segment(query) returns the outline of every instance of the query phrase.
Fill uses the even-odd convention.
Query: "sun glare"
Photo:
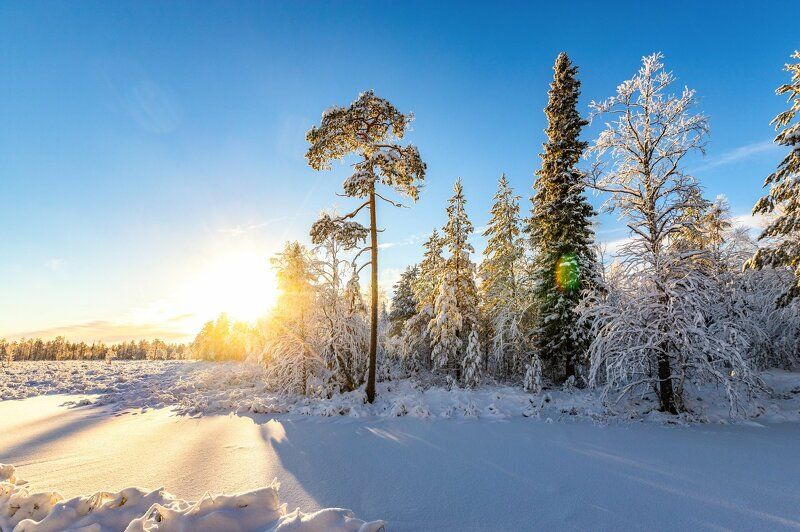
[[[189,283],[190,296],[197,314],[208,320],[222,312],[227,313],[231,319],[251,322],[267,314],[274,304],[277,296],[276,283],[275,278],[266,258],[261,254],[245,252],[230,254],[224,254],[208,262]]]

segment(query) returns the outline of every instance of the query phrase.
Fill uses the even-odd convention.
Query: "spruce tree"
[[[388,315],[390,325],[388,336],[393,337],[400,334],[405,323],[416,314],[417,300],[414,294],[412,287],[418,276],[419,268],[417,265],[407,267],[401,275],[399,280],[394,286],[394,294],[392,300],[391,310]]]
[[[433,310],[439,287],[441,274],[445,261],[443,256],[444,240],[435,228],[428,239],[423,245],[424,251],[423,258],[419,265],[419,272],[412,286],[417,303],[417,313],[426,314],[429,320],[433,315]]]
[[[766,266],[785,266],[793,269],[795,276],[795,283],[781,299],[783,305],[795,298],[800,298],[800,121],[792,122],[800,111],[800,62],[786,65],[786,70],[792,73],[791,82],[776,89],[777,94],[787,94],[791,105],[789,109],[779,114],[772,122],[777,129],[782,129],[775,139],[776,143],[790,148],[790,151],[778,166],[777,170],[766,178],[764,185],[770,187],[769,194],[758,201],[753,210],[753,214],[764,214],[773,216],[769,224],[758,238],[768,244],[757,251],[747,266],[759,268]],[[800,59],[800,51],[795,51],[793,58]]]
[[[431,344],[431,361],[434,369],[450,372],[459,366],[458,356],[464,344],[463,338],[464,318],[457,303],[452,273],[447,272],[439,287],[439,292],[435,301],[435,314],[428,324],[428,334]]]
[[[463,193],[463,187],[459,177],[454,186],[454,193],[447,208],[448,221],[443,229],[443,241],[449,251],[449,255],[444,264],[440,282],[440,287],[434,311],[434,316],[429,325],[434,359],[438,367],[456,371],[458,377],[462,357],[459,352],[460,347],[466,345],[469,334],[479,326],[479,312],[477,290],[475,280],[475,265],[469,256],[475,250],[468,240],[474,229],[465,211],[466,199]],[[448,337],[445,333],[455,334],[455,338]]]
[[[462,363],[463,374],[462,378],[463,384],[467,387],[473,388],[477,386],[481,383],[483,376],[483,361],[482,350],[477,330],[473,329],[470,333],[467,345],[467,350]]]
[[[435,228],[431,235],[423,245],[425,250],[423,258],[418,267],[418,272],[411,284],[412,291],[416,306],[414,315],[406,320],[401,333],[400,344],[400,353],[407,368],[416,371],[422,367],[432,370],[433,364],[431,357],[431,339],[428,333],[429,322],[434,316],[434,308],[439,289],[441,275],[444,263],[443,250],[443,240]]]
[[[490,349],[489,359],[493,362],[498,375],[505,376],[522,367],[522,356],[526,342],[519,324],[525,305],[521,283],[524,267],[524,250],[520,235],[521,222],[519,204],[519,196],[514,195],[504,173],[498,181],[498,188],[491,211],[491,218],[483,235],[488,238],[479,270],[481,281],[480,288],[483,314],[487,323]]]
[[[583,175],[576,166],[588,143],[580,141],[581,128],[588,123],[577,112],[580,84],[576,77],[577,69],[564,52],[557,57],[554,67],[554,79],[550,86],[548,103],[545,110],[548,121],[547,138],[541,158],[542,162],[534,187],[533,205],[528,229],[534,256],[532,276],[535,319],[533,330],[534,349],[541,358],[545,371],[553,378],[568,378],[575,375],[575,363],[586,348],[585,332],[579,327],[575,308],[580,298],[581,289],[592,283],[597,270],[593,248],[594,237],[591,218],[596,214],[584,195]]]

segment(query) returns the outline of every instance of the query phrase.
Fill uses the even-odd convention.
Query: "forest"
[[[378,289],[379,232],[378,203],[400,209],[419,199],[427,169],[418,147],[404,141],[414,117],[367,90],[347,107],[330,107],[307,135],[307,163],[316,171],[330,170],[334,161],[349,160],[354,172],[343,182],[341,196],[355,201],[351,212],[323,211],[309,231],[311,246],[293,240],[271,259],[281,294],[272,312],[255,324],[230,320],[225,314],[205,325],[191,344],[168,344],[160,340],[107,344],[34,339],[0,342],[2,361],[189,359],[257,362],[265,367],[268,386],[276,392],[328,398],[363,388],[366,402],[374,401],[377,381],[409,379],[421,385],[472,388],[497,382],[521,387],[535,396],[545,388],[596,388],[610,398],[637,395],[654,397],[661,411],[673,414],[687,411],[687,391],[710,384],[726,397],[733,413],[766,387],[759,373],[768,368],[790,368],[800,360],[800,126],[794,119],[800,107],[800,62],[786,65],[790,79],[776,90],[790,105],[772,121],[778,133],[774,142],[788,150],[775,172],[765,177],[765,195],[752,210],[766,221],[759,236],[736,224],[725,196],[706,198],[701,177],[688,173],[685,158],[703,153],[709,138],[708,118],[699,108],[697,94],[688,87],[680,88],[660,53],[644,57],[639,70],[604,101],[590,103],[588,115],[580,112],[578,67],[562,52],[555,61],[545,112],[548,124],[530,199],[523,200],[501,172],[483,235],[487,245],[478,258],[472,243],[476,231],[467,209],[468,192],[456,177],[443,228],[432,228],[419,261],[407,267],[389,296]],[[630,234],[613,253],[596,240],[596,214],[587,197],[592,192],[604,198],[602,210],[620,217]],[[606,125],[594,141],[582,141],[582,131],[593,120]]]
[[[379,237],[376,203],[398,208],[419,198],[427,169],[418,148],[403,141],[414,117],[367,90],[347,107],[330,107],[308,134],[307,162],[314,170],[327,171],[335,160],[351,160],[354,173],[344,181],[341,196],[355,200],[351,212],[324,211],[310,229],[311,246],[289,241],[273,260],[281,295],[273,313],[257,327],[232,326],[226,318],[207,324],[192,346],[204,359],[256,359],[266,367],[270,386],[284,392],[328,397],[364,387],[367,402],[375,398],[375,381],[408,378],[420,383],[470,388],[493,382],[511,383],[537,395],[544,387],[596,387],[606,396],[649,395],[657,399],[660,411],[675,414],[686,410],[687,390],[710,384],[728,399],[732,412],[765,386],[758,373],[767,368],[791,368],[800,358],[800,128],[794,118],[800,107],[800,62],[785,66],[791,78],[776,91],[787,99],[790,108],[773,119],[777,144],[787,148],[784,160],[764,181],[765,194],[752,211],[767,220],[759,236],[735,224],[726,197],[704,198],[701,177],[688,173],[685,158],[703,152],[709,137],[708,117],[700,111],[696,91],[678,86],[661,53],[643,57],[640,69],[606,100],[591,103],[588,115],[581,114],[579,70],[563,52],[555,61],[545,112],[548,125],[530,200],[523,202],[501,173],[485,230],[486,248],[479,259],[472,244],[475,229],[467,210],[468,192],[456,178],[443,227],[433,229],[424,244],[424,256],[404,271],[389,301],[377,288]],[[613,254],[596,241],[594,210],[586,196],[597,192],[604,200],[603,209],[623,220],[630,234]],[[590,120],[605,123],[605,129],[589,143],[580,134]]]

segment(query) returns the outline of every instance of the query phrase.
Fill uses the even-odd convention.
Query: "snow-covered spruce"
[[[481,281],[479,289],[483,319],[486,325],[488,346],[488,361],[497,377],[512,377],[519,374],[523,367],[529,346],[529,342],[521,324],[528,303],[526,299],[527,289],[524,282],[526,266],[523,242],[520,237],[521,223],[518,196],[514,195],[506,177],[502,175],[498,183],[498,188],[491,210],[491,218],[483,235],[487,240],[479,270]]]
[[[576,368],[580,365],[588,343],[586,326],[579,326],[576,307],[581,297],[581,290],[594,286],[597,268],[594,250],[593,209],[585,196],[584,174],[576,167],[587,144],[580,140],[581,128],[588,123],[580,115],[577,109],[580,87],[576,67],[565,53],[560,53],[556,60],[545,113],[548,121],[547,140],[543,147],[541,167],[536,173],[531,213],[527,228],[533,255],[531,266],[532,291],[529,303],[533,310],[531,323],[533,346],[542,363],[546,375],[556,381],[576,376]]]
[[[207,495],[197,501],[187,501],[176,498],[163,489],[148,491],[135,487],[126,488],[118,492],[103,492],[67,499],[55,492],[31,492],[16,475],[15,466],[0,463],[0,530],[12,532],[58,532],[68,530],[90,530],[94,532],[180,531],[213,532],[224,530],[246,532],[327,532],[378,532],[386,529],[382,521],[366,522],[355,517],[350,510],[330,508],[307,514],[297,509],[288,513],[286,504],[280,503],[278,495],[279,483],[275,481],[268,487],[233,495]]]
[[[800,297],[800,120],[794,120],[800,112],[800,62],[786,65],[786,70],[792,74],[790,82],[780,86],[776,92],[780,95],[787,94],[791,107],[774,118],[772,122],[780,131],[775,140],[776,144],[790,148],[789,152],[781,162],[776,171],[766,178],[764,185],[769,187],[769,193],[758,201],[753,210],[753,214],[762,214],[771,215],[772,219],[759,237],[766,246],[758,250],[748,265],[759,269],[765,265],[790,267],[795,273],[795,282],[782,298],[781,302],[785,304],[791,299]],[[800,51],[795,51],[792,57],[800,61]]]
[[[443,230],[443,242],[450,253],[443,265],[439,280],[439,290],[434,306],[434,317],[429,321],[428,332],[431,339],[432,355],[434,365],[437,369],[454,373],[457,380],[460,376],[464,353],[460,348],[467,346],[470,333],[480,325],[478,296],[475,278],[476,267],[469,254],[474,253],[474,248],[469,242],[469,238],[473,231],[473,226],[466,213],[466,199],[463,193],[463,187],[459,177],[454,185],[454,195],[450,198],[447,210],[448,220]]]

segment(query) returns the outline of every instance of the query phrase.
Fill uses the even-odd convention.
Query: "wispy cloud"
[[[193,321],[194,315],[183,316],[176,316],[172,319],[160,324],[150,323],[123,323],[106,320],[94,320],[78,323],[9,334],[8,339],[29,338],[53,338],[57,336],[62,336],[69,340],[90,342],[97,341],[112,343],[127,341],[159,338],[168,341],[189,341],[191,337],[183,326],[186,321]]]
[[[379,289],[382,290],[390,299],[393,292],[394,285],[399,281],[402,271],[400,268],[385,268],[380,271],[378,282]]]
[[[379,249],[384,249],[391,248],[399,246],[414,245],[419,243],[426,239],[430,234],[430,232],[422,232],[420,233],[412,234],[400,240],[396,241],[380,243],[379,245]]]
[[[52,258],[47,260],[45,264],[46,268],[52,271],[59,271],[64,265],[66,261],[62,258]]]
[[[247,233],[258,230],[279,222],[286,221],[290,219],[288,216],[282,216],[263,221],[258,223],[246,225],[238,225],[228,228],[221,228],[217,230],[220,233],[233,238],[239,237]]]
[[[604,253],[609,256],[616,256],[619,252],[622,247],[632,241],[632,237],[627,237],[603,242],[600,243],[604,248]]]
[[[739,147],[712,158],[696,167],[691,169],[692,173],[702,172],[748,159],[756,155],[773,151],[777,153],[781,149],[771,140],[766,140]]]
[[[767,226],[769,220],[766,216],[759,214],[754,215],[750,213],[744,213],[732,217],[732,225],[735,227],[745,227],[752,232],[759,233]]]
[[[126,91],[124,102],[126,110],[139,126],[145,130],[154,133],[168,133],[177,129],[182,119],[182,112],[177,100],[171,93],[154,82],[149,80],[145,80],[137,83]]]

